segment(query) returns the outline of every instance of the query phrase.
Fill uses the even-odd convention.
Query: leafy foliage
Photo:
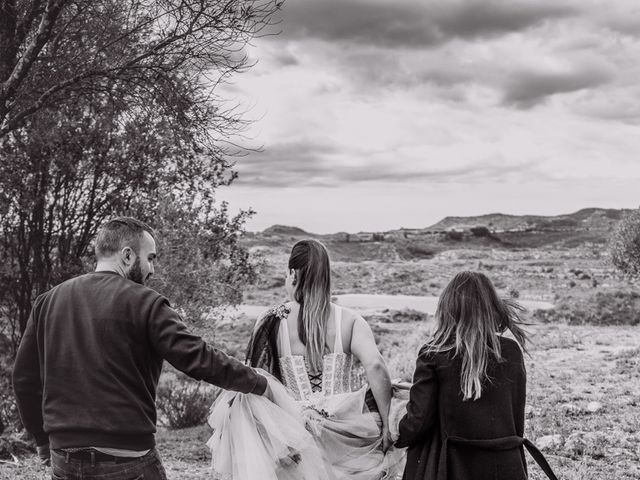
[[[623,217],[612,237],[610,246],[612,262],[618,269],[627,274],[632,276],[636,276],[640,275],[640,209],[628,213]]]
[[[203,424],[206,420],[211,406],[220,391],[219,389],[187,379],[181,380],[175,380],[167,381],[159,385],[156,402],[160,415],[160,422],[170,428],[176,429],[192,427]]]
[[[270,24],[279,4],[266,0],[200,2],[183,0],[118,2],[114,0],[80,1],[35,1],[6,4],[0,24],[0,38],[10,47],[0,52],[0,298],[0,334],[9,338],[15,351],[35,296],[58,282],[91,268],[91,241],[100,225],[110,216],[126,213],[148,221],[167,234],[164,244],[167,252],[185,252],[181,262],[165,260],[173,271],[164,278],[176,278],[178,270],[203,272],[196,263],[206,256],[208,267],[219,261],[221,266],[206,271],[217,274],[208,286],[218,285],[216,293],[203,294],[203,287],[183,296],[175,289],[179,301],[200,298],[220,303],[237,301],[242,282],[251,281],[252,274],[246,253],[235,242],[249,211],[230,219],[226,205],[213,205],[215,189],[228,184],[236,177],[227,158],[240,150],[229,142],[245,125],[238,112],[214,95],[216,85],[232,74],[250,66],[241,48]],[[164,215],[181,222],[179,228],[159,219]],[[173,248],[173,242],[179,242],[183,249]],[[229,288],[218,286],[229,280]],[[238,266],[239,274],[229,273]]]
[[[632,291],[608,291],[596,293],[593,297],[576,301],[569,299],[558,302],[555,308],[547,310],[536,310],[533,315],[537,320],[546,323],[566,323],[570,325],[598,325],[602,326],[617,325],[640,325],[640,294]]]
[[[216,205],[212,197],[202,198],[198,194],[190,203],[182,201],[183,208],[176,208],[175,196],[169,194],[160,204],[154,219],[160,242],[158,264],[151,286],[164,293],[182,312],[189,321],[198,324],[205,318],[210,321],[214,317],[209,314],[221,305],[237,304],[242,301],[244,287],[256,280],[256,266],[250,258],[247,250],[238,243],[239,237],[243,230],[244,220],[253,212],[241,212],[233,217],[229,217],[227,204]]]
[[[209,117],[213,114],[224,115],[211,101],[211,92],[204,83],[216,84],[234,72],[241,71],[249,65],[242,49],[245,44],[257,35],[267,32],[281,3],[274,0],[229,0],[214,2],[191,0],[134,0],[127,2],[115,0],[31,0],[17,2],[10,0],[1,2],[0,33],[0,132],[0,138],[17,128],[42,109],[51,109],[75,95],[99,94],[109,102],[122,101],[136,110],[173,117],[178,122],[193,121],[196,116]],[[184,92],[199,89],[198,98]],[[189,109],[198,100],[197,109]],[[156,98],[155,102],[149,103],[149,97]]]
[[[101,224],[111,216],[127,214],[145,220],[160,231],[162,262],[155,285],[192,321],[200,319],[212,306],[239,302],[242,290],[255,274],[247,252],[237,241],[250,210],[231,216],[225,203],[215,203],[215,190],[228,185],[237,177],[228,158],[243,151],[234,142],[246,124],[236,106],[227,104],[216,95],[216,87],[231,75],[251,67],[243,47],[258,34],[267,33],[280,4],[274,0],[233,0],[214,2],[187,0],[134,0],[128,3],[115,0],[48,0],[0,1],[0,223],[0,341],[7,345],[1,353],[13,359],[35,297],[59,282],[93,268],[92,240]],[[3,423],[11,422],[12,405],[0,400]],[[3,381],[9,381],[6,372],[0,372]]]

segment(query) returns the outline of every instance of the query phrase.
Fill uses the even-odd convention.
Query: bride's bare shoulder
[[[342,336],[345,342],[345,347],[351,344],[353,335],[355,330],[354,326],[361,322],[366,322],[360,314],[356,311],[352,309],[338,305],[334,304],[337,307],[342,309],[342,317],[341,326]]]
[[[334,303],[334,307],[342,309],[342,321],[343,325],[346,323],[351,325],[357,320],[363,317],[356,311],[350,308],[339,305]]]

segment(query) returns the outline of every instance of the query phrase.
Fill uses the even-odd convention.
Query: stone
[[[586,409],[588,412],[595,413],[599,411],[603,408],[603,404],[600,402],[596,401],[592,401],[587,404]]]
[[[601,434],[590,432],[577,431],[569,435],[565,442],[565,450],[575,457],[579,457],[584,455],[588,455],[595,459],[602,458],[604,457],[604,446],[606,442],[605,437]]]
[[[552,435],[547,435],[537,438],[536,442],[536,446],[541,450],[547,450],[556,449],[562,446],[562,436],[558,434]]]
[[[582,413],[582,409],[577,405],[572,403],[564,403],[560,405],[560,407],[561,411],[566,415],[578,415]]]

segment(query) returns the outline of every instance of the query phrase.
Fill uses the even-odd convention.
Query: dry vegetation
[[[358,250],[356,262],[348,256],[357,245],[340,244],[334,259],[335,293],[379,293],[413,295],[437,295],[455,272],[464,269],[480,270],[488,274],[504,295],[516,293],[521,299],[548,300],[557,306],[554,312],[532,315],[530,355],[527,359],[528,393],[526,436],[542,447],[559,477],[564,480],[616,479],[629,480],[640,478],[640,343],[638,285],[619,276],[608,264],[601,245],[584,245],[575,248],[529,249],[460,248],[436,253],[429,258],[399,258],[383,241]],[[413,372],[416,351],[428,336],[432,323],[430,317],[412,312],[381,311],[367,316],[393,376],[407,380]],[[210,432],[207,425],[178,430],[159,428],[158,445],[171,479],[208,479],[209,453],[205,445]],[[290,243],[282,239],[278,245],[262,245],[253,248],[263,259],[262,280],[245,295],[245,304],[270,305],[283,299],[282,279]],[[230,353],[242,357],[254,320],[237,313],[201,330],[202,334]],[[32,457],[0,465],[0,478],[24,480],[47,478]],[[538,467],[530,463],[531,480],[542,480],[544,476]],[[372,258],[382,252],[387,256]]]

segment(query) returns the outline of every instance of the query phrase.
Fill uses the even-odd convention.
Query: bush
[[[491,237],[492,235],[490,231],[487,227],[483,226],[476,226],[478,227],[473,227],[469,230],[474,236],[479,237]]]
[[[620,270],[626,274],[634,276],[640,275],[640,208],[626,215],[620,222],[611,239],[610,244],[611,258],[614,265]]]
[[[409,243],[406,248],[406,250],[408,253],[408,258],[430,259],[434,257],[437,251],[429,245],[425,245],[419,244]]]
[[[3,353],[0,357],[0,434],[6,431],[15,431],[21,429],[21,424],[11,381],[12,367],[13,360],[10,355]],[[2,346],[2,338],[0,338],[0,346]]]
[[[601,326],[622,325],[640,325],[640,294],[635,292],[617,291],[609,292],[598,292],[593,297],[582,300],[577,305],[569,299],[559,303],[556,308],[548,310],[536,310],[533,317],[544,323],[566,323],[570,325],[597,325]]]
[[[462,241],[464,237],[464,236],[463,232],[455,231],[456,230],[446,231],[446,238],[449,240],[458,241]]]
[[[13,434],[4,434],[0,435],[0,460],[7,460],[12,459],[16,456],[22,456],[34,453],[36,452],[35,446],[35,442],[23,438],[23,435]]]
[[[186,428],[200,425],[206,422],[210,408],[220,392],[220,388],[190,380],[176,380],[161,382],[158,387],[156,403],[159,413],[159,422],[168,427],[174,429]]]

